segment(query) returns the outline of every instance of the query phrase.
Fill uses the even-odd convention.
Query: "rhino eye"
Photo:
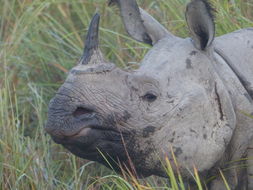
[[[154,93],[150,92],[147,92],[143,97],[142,95],[142,99],[146,101],[152,103],[150,102],[154,102],[157,98],[157,97]]]

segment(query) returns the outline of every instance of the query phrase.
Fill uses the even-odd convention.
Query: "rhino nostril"
[[[73,113],[73,116],[76,117],[78,117],[82,115],[89,115],[94,113],[94,110],[88,108],[78,107],[77,108]]]

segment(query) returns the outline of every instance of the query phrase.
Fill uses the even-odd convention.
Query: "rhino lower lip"
[[[78,138],[78,137],[87,136],[90,131],[95,130],[90,127],[86,127],[80,130],[76,133],[70,136],[66,136],[66,135],[60,137],[58,136],[52,136],[53,140],[58,144],[62,144],[62,145],[66,144],[70,144]]]
[[[69,137],[70,138],[74,138],[87,135],[90,130],[91,132],[92,128],[90,127],[86,127],[82,129],[80,131],[74,135]]]
[[[99,132],[103,131],[104,133],[108,132],[112,132],[120,134],[123,133],[117,130],[111,128],[99,126],[88,126],[83,128],[76,133],[70,136],[61,136],[63,137],[52,136],[53,139],[56,143],[61,144],[71,144],[76,141],[76,139],[80,138],[81,137],[89,136],[90,135],[89,133],[93,131],[97,131]]]
[[[102,127],[99,127],[94,126],[90,127],[86,127],[80,130],[80,131],[73,135],[68,138],[74,138],[88,135],[88,134],[91,130],[95,130],[108,131],[114,131],[114,130]]]
[[[108,132],[110,131],[118,133],[122,133],[122,134],[124,133],[120,131],[115,129],[106,127],[98,126],[94,126],[90,127],[86,127],[82,129],[77,133],[71,136],[70,137],[70,138],[74,138],[88,135],[88,132],[92,130],[105,131],[105,132],[108,131]]]

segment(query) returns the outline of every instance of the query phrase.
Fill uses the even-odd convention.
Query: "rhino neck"
[[[253,100],[253,44],[253,28],[249,28],[245,29],[239,30],[229,34],[227,34],[218,38],[215,42],[215,49],[216,53],[220,55],[223,58],[230,68],[235,74],[242,84],[247,92],[249,97]]]
[[[232,65],[235,65],[234,59],[229,58],[226,52],[220,49],[219,43],[217,39],[217,43],[215,43],[214,60],[213,64],[216,71],[219,76],[223,82],[231,98],[236,115],[236,127],[234,131],[233,136],[229,145],[226,150],[225,154],[221,160],[221,165],[225,164],[229,160],[235,160],[241,158],[246,152],[249,145],[253,138],[253,125],[252,118],[249,117],[249,115],[253,115],[253,104],[252,95],[250,95],[252,89],[247,85],[245,85],[246,78],[239,69],[237,69]]]
[[[218,47],[214,47],[214,60],[213,64],[216,71],[226,87],[229,93],[234,105],[235,110],[239,109],[243,110],[247,111],[246,110],[250,111],[249,114],[253,113],[252,112],[253,98],[253,89],[251,83],[246,77],[238,68],[238,67],[233,66],[235,65],[233,59],[230,59],[223,50]],[[253,76],[253,71],[252,74]]]

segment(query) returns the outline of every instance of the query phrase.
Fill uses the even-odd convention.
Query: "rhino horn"
[[[164,37],[169,37],[173,38],[177,37],[173,35],[157,21],[150,15],[145,11],[138,7],[136,0],[110,0],[108,5],[112,5],[115,4],[119,6],[121,14],[126,30],[131,37],[138,41],[153,45],[158,41]]]
[[[96,13],[90,23],[88,31],[85,42],[85,46],[84,49],[83,54],[79,62],[81,64],[86,65],[91,63],[96,64],[94,63],[104,62],[104,59],[100,50],[99,49],[99,27],[100,15],[97,13]]]

